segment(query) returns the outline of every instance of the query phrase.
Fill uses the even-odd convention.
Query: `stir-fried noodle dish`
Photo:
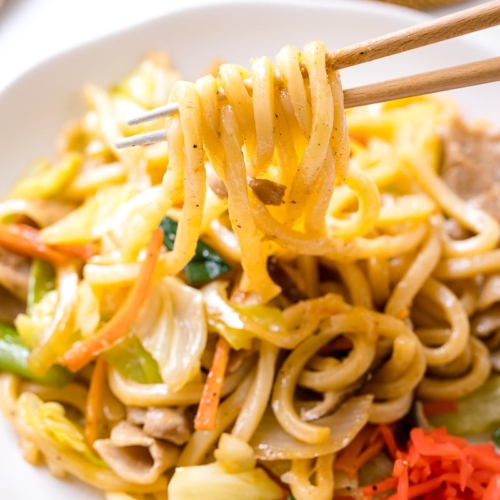
[[[487,123],[465,123],[453,101],[443,96],[425,96],[345,110],[339,74],[325,66],[326,47],[316,40],[302,48],[284,47],[273,62],[265,56],[251,60],[249,68],[216,62],[194,82],[182,81],[164,53],[149,53],[134,71],[110,89],[85,86],[86,112],[61,128],[52,157],[36,159],[0,205],[0,408],[16,430],[23,457],[32,464],[44,463],[58,479],[69,474],[102,490],[107,500],[214,500],[449,499],[500,499],[500,458],[493,443],[500,438],[500,376],[500,265],[500,138]],[[165,142],[116,150],[118,138],[166,127]],[[147,124],[127,126],[125,119],[176,101],[180,112]]]

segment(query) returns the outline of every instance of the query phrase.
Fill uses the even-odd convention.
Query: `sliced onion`
[[[347,446],[368,421],[373,396],[368,395],[351,398],[345,403],[333,414],[314,421],[317,425],[330,427],[330,436],[328,441],[318,444],[310,444],[299,441],[287,433],[280,425],[276,419],[272,410],[268,408],[261,422],[250,443],[254,449],[257,460],[279,460],[312,458],[336,452]]]

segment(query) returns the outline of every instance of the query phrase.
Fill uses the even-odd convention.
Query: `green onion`
[[[188,284],[200,284],[214,279],[231,270],[231,266],[213,249],[200,239],[197,243],[196,252],[194,257],[186,266],[184,270]],[[159,225],[164,232],[164,244],[169,250],[173,249],[178,223],[169,217],[164,217]]]
[[[17,332],[13,327],[0,323],[0,369],[17,375],[27,379],[33,380],[49,386],[61,387],[68,383],[72,378],[72,374],[64,368],[58,365],[52,366],[42,377],[36,377],[29,367],[27,361],[30,351],[23,343]]]
[[[28,286],[27,309],[27,313],[31,314],[35,305],[40,302],[44,295],[55,288],[55,272],[53,266],[48,262],[38,259],[33,259],[30,270]]]
[[[102,355],[107,363],[114,368],[124,377],[128,379],[142,384],[161,383],[162,381],[157,363],[143,346],[140,340],[134,335],[130,335]]]
[[[494,442],[497,447],[500,447],[500,427],[498,427],[493,433],[491,437],[492,441]]]

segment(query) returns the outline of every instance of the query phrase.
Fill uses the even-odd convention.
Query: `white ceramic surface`
[[[213,3],[174,12],[69,50],[34,67],[16,80],[0,94],[0,192],[5,192],[29,161],[41,155],[52,155],[55,135],[66,120],[77,115],[82,110],[81,87],[88,82],[106,86],[119,79],[135,66],[145,52],[152,49],[165,49],[172,55],[174,63],[189,80],[201,74],[213,58],[247,65],[252,56],[268,55],[273,57],[283,45],[292,44],[301,47],[313,38],[323,39],[331,50],[414,24],[425,19],[424,15],[405,9],[367,1],[293,1],[271,0],[233,3]],[[99,493],[74,481],[53,479],[43,467],[34,468],[22,461],[15,435],[6,422],[0,418],[0,500],[30,500],[34,498],[56,500],[92,500],[102,498]],[[342,71],[344,87],[348,87],[494,56],[495,49],[470,38],[443,43]],[[486,117],[500,125],[499,101],[500,83],[452,92],[461,104],[465,115],[470,118]]]

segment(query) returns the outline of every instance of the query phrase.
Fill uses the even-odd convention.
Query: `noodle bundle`
[[[14,279],[3,278],[0,286],[22,304],[21,312],[2,318],[0,345],[0,407],[18,432],[25,459],[35,464],[41,455],[56,476],[70,474],[106,492],[107,500],[163,498],[168,488],[169,499],[219,498],[234,490],[234,498],[281,499],[289,491],[296,500],[329,500],[346,493],[341,455],[377,425],[400,429],[417,404],[460,399],[483,387],[493,369],[492,352],[500,347],[498,278],[500,225],[493,215],[457,195],[440,174],[443,151],[442,129],[455,127],[460,118],[454,104],[442,97],[421,97],[345,111],[339,73],[325,68],[326,46],[315,40],[303,48],[285,47],[277,54],[275,66],[266,56],[251,60],[251,70],[235,64],[221,64],[215,73],[190,82],[180,80],[164,54],[151,53],[134,73],[108,92],[93,86],[86,87],[87,113],[60,133],[57,163],[39,162],[0,205],[0,265],[27,285],[16,289]],[[123,116],[168,103],[178,103],[179,113],[166,119],[166,142],[118,151],[113,142],[126,134],[149,130],[145,125],[126,130]],[[360,484],[357,469],[348,481],[353,494]],[[1,360],[8,349],[16,349],[18,362]],[[22,259],[29,276],[15,267],[14,258]]]

